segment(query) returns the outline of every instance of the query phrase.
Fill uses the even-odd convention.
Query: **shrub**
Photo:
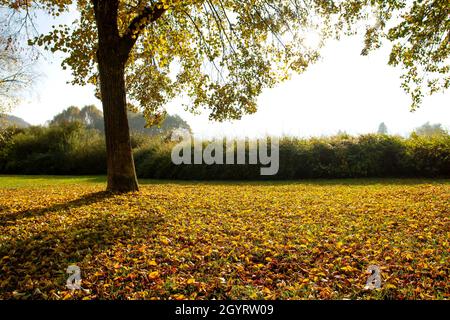
[[[351,136],[344,134],[332,137],[313,138],[305,139],[286,137],[280,138],[280,165],[278,174],[274,176],[260,176],[260,165],[248,165],[248,143],[246,147],[247,165],[174,165],[171,160],[171,150],[175,143],[161,136],[148,137],[141,134],[132,134],[131,140],[138,177],[143,178],[168,179],[224,180],[289,179],[380,177],[450,177],[450,134],[427,136],[412,135],[408,138],[387,135],[369,134],[357,136]],[[88,129],[78,122],[47,127],[31,127],[23,129],[15,129],[11,128],[4,130],[0,142],[0,173],[9,174],[106,174],[106,153],[103,133],[94,129]]]

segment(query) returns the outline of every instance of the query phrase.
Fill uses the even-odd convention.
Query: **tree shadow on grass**
[[[70,264],[82,263],[85,258],[89,259],[119,242],[130,242],[142,240],[150,234],[155,226],[164,220],[157,212],[144,210],[136,214],[127,213],[113,214],[102,212],[94,213],[87,216],[83,216],[77,221],[67,226],[62,223],[54,225],[44,232],[35,233],[24,239],[5,241],[0,245],[0,299],[21,298],[33,298],[40,299],[50,296],[52,290],[66,290],[65,283],[68,276],[65,272]],[[34,214],[44,214],[69,205],[80,207],[106,198],[108,194],[95,193],[67,203],[55,205],[37,212]],[[36,288],[46,295],[36,294]],[[17,296],[17,292],[25,295]]]
[[[40,208],[28,210],[24,210],[17,212],[8,212],[9,208],[4,206],[0,206],[0,213],[2,213],[0,216],[0,226],[3,226],[14,223],[24,218],[36,217],[59,211],[63,211],[83,206],[87,206],[104,200],[113,196],[115,194],[105,191],[91,193],[84,195],[81,197],[67,202],[55,204],[51,206],[44,208]]]

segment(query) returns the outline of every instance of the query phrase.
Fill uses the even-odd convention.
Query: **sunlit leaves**
[[[401,66],[404,72],[402,76],[402,86],[412,99],[411,109],[413,110],[420,106],[425,94],[431,94],[450,88],[450,29],[449,2],[445,0],[403,1],[392,0],[388,1],[359,1],[361,7],[348,10],[347,18],[350,24],[354,22],[354,18],[362,15],[369,5],[375,13],[377,23],[373,26],[367,28],[364,53],[379,47],[383,38],[389,40],[393,45],[388,63],[395,66]]]
[[[91,299],[210,299],[214,298],[273,299],[319,299],[352,298],[436,299],[449,298],[450,234],[450,189],[447,181],[418,183],[408,180],[355,181],[306,183],[183,183],[177,184],[159,183],[142,186],[141,194],[115,195],[95,192],[103,189],[103,185],[58,185],[35,188],[6,189],[0,190],[0,298]],[[70,292],[65,289],[66,269],[70,263],[81,267],[83,291]],[[364,290],[368,276],[367,267],[373,264],[381,267],[382,289],[370,291]]]
[[[140,1],[120,1],[117,28],[124,40],[130,37],[136,42],[128,58],[126,75],[129,102],[135,106],[145,110],[145,114],[162,114],[164,106],[169,100],[181,95],[190,99],[189,108],[194,111],[204,107],[210,110],[210,117],[219,120],[239,117],[256,111],[256,99],[264,89],[289,78],[292,72],[303,72],[308,64],[318,59],[317,48],[309,48],[303,41],[304,35],[313,27],[323,31],[330,26],[327,16],[335,11],[336,7],[324,5],[323,1],[302,2],[292,1],[270,1],[254,0],[250,1],[222,0],[165,0],[160,2]],[[98,85],[98,77],[95,65],[97,45],[97,33],[91,1],[81,0],[76,3],[81,16],[72,27],[60,26],[47,35],[41,35],[33,43],[40,44],[52,51],[61,50],[69,54],[63,63],[63,67],[70,67],[74,75],[73,83],[82,84],[88,82]],[[53,13],[68,9],[72,1],[36,1],[50,8],[54,4]],[[155,10],[164,10],[163,14],[159,11],[158,18],[154,18]]]
[[[412,110],[421,105],[425,87],[430,94],[446,89],[450,86],[449,66],[450,42],[450,23],[447,0],[408,1],[400,0],[329,1],[319,0],[306,1],[226,0],[177,0],[147,1],[121,0],[119,4],[117,23],[119,34],[126,38],[129,34],[135,43],[127,64],[127,84],[129,101],[135,106],[146,110],[145,114],[163,114],[165,104],[175,97],[181,96],[190,98],[189,108],[194,111],[205,106],[210,112],[210,117],[219,120],[239,117],[256,111],[256,99],[264,89],[289,78],[290,74],[304,71],[309,64],[317,60],[319,47],[308,47],[303,39],[307,33],[313,30],[323,37],[338,36],[345,30],[352,32],[361,31],[360,21],[374,21],[366,26],[363,54],[367,54],[380,46],[384,37],[393,43],[389,63],[404,68],[402,87],[412,96]],[[97,32],[94,18],[92,0],[73,0],[3,1],[13,8],[24,11],[36,6],[56,16],[69,9],[72,4],[76,3],[81,16],[72,27],[60,26],[49,34],[38,37],[35,42],[53,51],[59,50],[69,53],[63,64],[73,70],[75,84],[91,83],[98,85],[96,64]],[[131,23],[144,13],[159,10],[157,17],[150,14],[142,16],[136,24]]]

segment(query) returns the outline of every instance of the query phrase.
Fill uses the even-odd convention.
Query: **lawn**
[[[250,182],[226,183],[143,181],[140,194],[115,195],[103,192],[105,185],[103,177],[32,177],[0,176],[0,299],[320,299],[450,299],[450,180],[348,180],[263,183]],[[66,288],[66,269],[72,263],[81,268],[82,290],[71,291]],[[363,290],[368,276],[366,269],[371,263],[381,267],[382,287],[376,290]]]

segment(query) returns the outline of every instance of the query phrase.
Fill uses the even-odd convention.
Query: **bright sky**
[[[357,36],[336,41],[329,42],[322,52],[322,60],[311,66],[306,72],[263,93],[258,99],[258,112],[239,121],[220,123],[208,121],[207,114],[193,115],[183,110],[180,102],[174,101],[167,106],[168,113],[178,114],[190,124],[195,135],[202,137],[227,136],[291,135],[298,136],[327,135],[336,133],[340,130],[353,134],[376,132],[379,124],[385,122],[390,133],[405,134],[428,121],[432,123],[440,123],[450,130],[450,91],[425,98],[422,108],[413,113],[409,111],[410,98],[400,87],[400,71],[386,64],[388,58],[389,48],[384,48],[367,56],[360,56],[363,40]],[[69,70],[64,71],[60,66],[62,56],[48,53],[45,60],[40,61],[36,71],[42,74],[37,83],[34,92],[11,113],[33,124],[43,124],[55,115],[71,105],[82,106],[89,104],[94,104],[101,109],[101,102],[94,97],[93,86],[82,87],[66,84],[71,78]],[[39,20],[47,27],[53,22]]]

